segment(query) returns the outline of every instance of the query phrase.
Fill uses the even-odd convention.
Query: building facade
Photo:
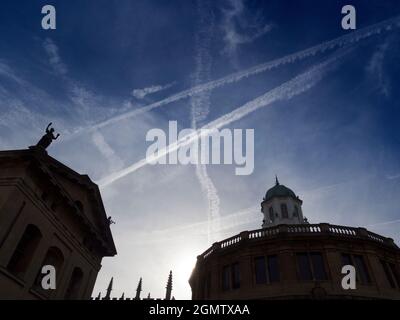
[[[23,150],[0,151],[0,299],[90,299],[97,275],[101,267],[102,258],[106,256],[114,256],[116,252],[110,228],[111,218],[107,218],[98,187],[88,176],[79,174],[48,155],[44,148],[38,146]],[[53,266],[56,274],[56,289],[44,290],[41,281],[43,277],[42,268],[45,264]]]
[[[326,224],[309,224],[303,216],[301,207],[302,202],[294,192],[281,184],[276,178],[276,185],[268,190],[261,204],[261,210],[264,217],[262,229],[244,232],[214,244],[197,258],[197,262],[189,281],[192,291],[192,298],[196,300],[205,299],[358,299],[400,299],[400,250],[393,240],[371,232],[366,229]],[[356,272],[356,289],[343,289],[342,280],[346,274],[342,274],[343,265],[353,265]]]

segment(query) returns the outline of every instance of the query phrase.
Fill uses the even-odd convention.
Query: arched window
[[[70,281],[65,295],[65,299],[79,299],[79,294],[80,288],[82,284],[83,278],[83,274],[82,270],[79,267],[75,267],[72,273]]]
[[[38,271],[38,273],[35,282],[35,286],[39,288],[41,288],[41,283],[43,276],[44,275],[40,272],[42,271],[42,267],[46,265],[50,265],[54,267],[56,272],[56,284],[58,284],[57,281],[60,275],[60,273],[62,266],[64,262],[64,256],[60,249],[56,247],[50,247],[47,252],[42,264],[41,265]]]
[[[269,217],[271,221],[274,221],[275,219],[274,212],[272,207],[269,207]]]
[[[23,277],[30,264],[30,263],[42,237],[40,230],[36,226],[29,224],[26,228],[12,256],[7,266],[7,269],[16,276]]]
[[[287,205],[285,204],[281,204],[281,208],[282,218],[288,218],[288,212]]]

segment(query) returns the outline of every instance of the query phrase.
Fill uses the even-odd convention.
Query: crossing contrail
[[[330,50],[346,46],[346,45],[353,44],[380,33],[391,30],[400,26],[400,16],[395,17],[383,21],[336,38],[319,44],[314,46],[256,66],[250,68],[242,71],[237,72],[213,81],[198,85],[170,96],[164,99],[134,110],[121,114],[89,127],[81,128],[70,134],[66,139],[70,139],[84,132],[95,130],[129,118],[137,116],[154,109],[188,97],[191,97],[202,92],[209,91],[228,84],[237,82],[247,77],[271,70],[280,66],[300,61],[308,57]]]
[[[198,85],[202,82],[210,80],[211,69],[213,60],[210,51],[214,33],[214,15],[211,9],[211,1],[197,0],[197,5],[199,16],[199,23],[200,27],[196,37],[196,44],[195,48],[196,52],[195,63],[194,85]],[[219,230],[219,222],[220,214],[219,210],[220,200],[217,189],[207,171],[206,164],[196,163],[196,174],[202,190],[207,200],[208,236],[208,241],[212,243],[218,236],[214,230]],[[209,112],[211,103],[210,98],[211,91],[204,91],[192,96],[190,100],[191,104],[191,115],[192,129],[196,130],[199,125],[199,123],[207,119]],[[196,153],[195,157],[199,158]]]
[[[312,67],[303,73],[295,77],[279,86],[252,100],[240,107],[210,122],[194,132],[185,136],[177,141],[158,151],[158,153],[147,160],[145,158],[120,171],[115,172],[97,182],[102,188],[129,174],[139,169],[148,164],[148,161],[154,161],[161,158],[183,146],[188,145],[196,141],[203,136],[209,134],[213,130],[218,129],[242,118],[248,114],[257,110],[262,107],[268,106],[277,101],[291,98],[309,90],[322,80],[327,73],[336,65],[339,60],[349,52],[349,50],[341,49],[325,61],[317,65]]]

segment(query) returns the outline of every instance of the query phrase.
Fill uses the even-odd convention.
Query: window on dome
[[[295,217],[299,217],[299,210],[297,205],[295,205],[294,208],[294,212],[293,216]]]
[[[288,218],[288,212],[287,205],[285,204],[281,204],[282,219],[283,218]]]
[[[274,221],[275,219],[274,212],[272,207],[270,207],[269,210],[269,216],[271,221]]]

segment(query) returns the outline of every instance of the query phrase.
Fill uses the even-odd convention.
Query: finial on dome
[[[279,185],[279,181],[277,175],[276,176],[276,185]]]

